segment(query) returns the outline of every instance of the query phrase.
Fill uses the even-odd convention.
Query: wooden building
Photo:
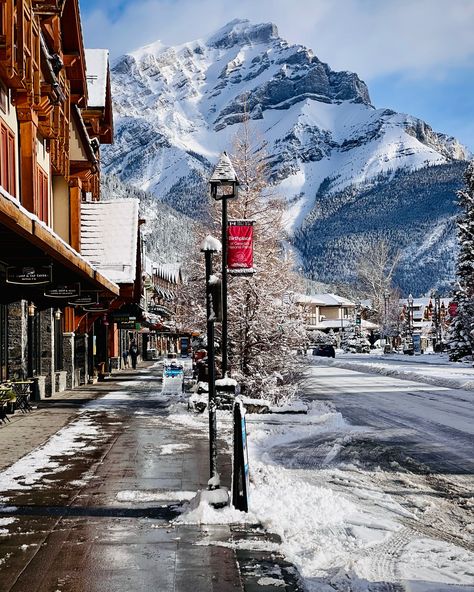
[[[87,380],[95,369],[95,329],[103,314],[101,310],[120,306],[120,287],[81,253],[81,211],[85,204],[100,200],[100,144],[112,143],[113,127],[108,52],[104,50],[84,50],[78,0],[0,0],[0,379],[37,376],[43,393],[47,395]]]

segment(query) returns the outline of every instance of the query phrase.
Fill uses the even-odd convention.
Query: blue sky
[[[254,22],[275,22],[282,37],[293,43],[300,43],[312,49],[316,55],[334,69],[355,71],[368,85],[373,104],[377,107],[387,107],[422,118],[437,131],[454,135],[474,153],[474,0],[238,0],[148,0],[80,0],[86,47],[109,47],[113,57],[160,39],[166,45],[173,45],[203,37],[234,18],[247,18]]]

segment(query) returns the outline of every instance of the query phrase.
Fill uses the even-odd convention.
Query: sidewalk
[[[161,366],[145,363],[135,373],[131,371],[113,375],[110,381],[68,392],[39,404],[39,408],[27,415],[15,415],[12,422],[0,428],[1,467],[11,467],[0,473],[0,592],[104,592],[137,591],[210,592],[300,590],[296,570],[275,553],[256,551],[259,540],[268,540],[270,536],[257,527],[184,525],[171,522],[182,512],[183,504],[199,489],[205,488],[208,477],[208,443],[205,435],[167,420],[170,398],[160,395]],[[222,483],[230,486],[230,456],[223,453],[218,460]],[[23,456],[45,442],[40,451]]]

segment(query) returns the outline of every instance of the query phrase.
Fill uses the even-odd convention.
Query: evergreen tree
[[[448,338],[450,359],[456,361],[468,356],[473,356],[474,348],[474,161],[472,161],[464,174],[466,187],[458,192],[458,202],[462,212],[458,220],[458,238],[459,248],[456,271],[458,287],[453,301],[457,304],[457,314],[451,322]]]

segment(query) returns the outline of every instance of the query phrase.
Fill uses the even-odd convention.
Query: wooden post
[[[17,110],[19,122],[20,140],[20,163],[21,185],[21,203],[30,212],[36,214],[36,159],[37,129],[38,121],[34,112],[28,108],[21,108]]]
[[[69,222],[70,228],[70,244],[76,251],[80,252],[80,236],[81,214],[81,203],[82,183],[80,179],[75,177],[69,181],[70,191],[70,203],[69,214],[70,218]]]

